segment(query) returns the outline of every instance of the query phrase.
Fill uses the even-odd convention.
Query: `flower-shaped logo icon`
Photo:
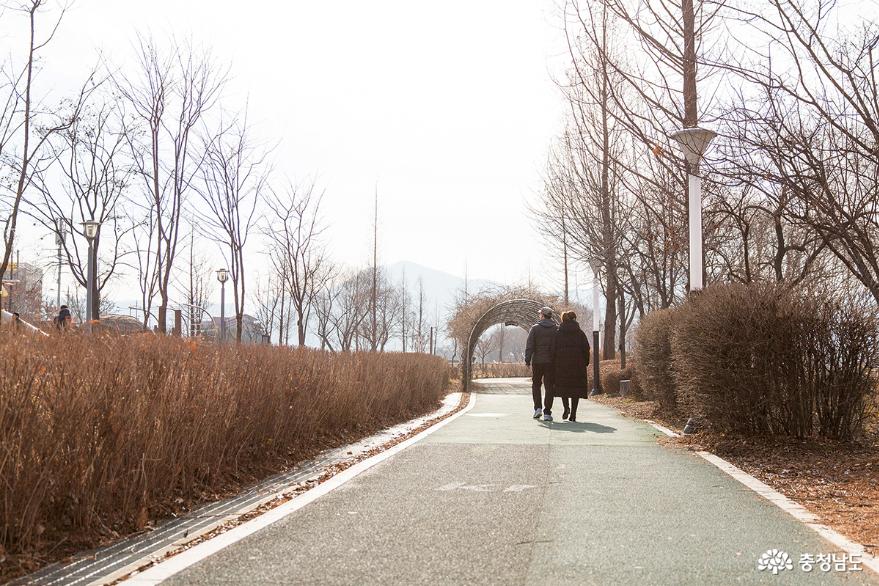
[[[770,549],[762,554],[757,565],[759,571],[769,571],[776,576],[779,572],[793,569],[793,563],[788,553],[777,549]]]

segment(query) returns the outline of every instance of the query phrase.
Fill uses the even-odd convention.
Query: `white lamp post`
[[[220,342],[224,342],[226,337],[225,306],[225,283],[228,279],[228,272],[226,268],[221,268],[216,271],[218,280],[221,284],[220,330]]]
[[[594,258],[590,261],[590,265],[593,275],[593,358],[593,385],[590,395],[596,395],[601,393],[600,376],[599,349],[600,309],[600,286],[598,276],[598,272],[601,266],[599,259]]]
[[[713,131],[698,127],[684,129],[671,133],[670,137],[680,144],[689,167],[689,197],[688,205],[689,227],[689,263],[690,291],[702,290],[703,286],[702,218],[701,179],[699,175],[699,167],[703,154],[712,140],[717,134]]]
[[[689,219],[689,270],[690,292],[702,290],[703,286],[702,210],[701,181],[699,174],[699,168],[703,154],[716,135],[714,131],[698,127],[692,127],[673,132],[670,136],[680,144],[689,168],[688,184],[689,188],[688,213]],[[695,432],[698,426],[697,419],[690,417],[683,430],[685,434],[690,434]]]
[[[97,220],[92,219],[82,222],[84,232],[88,242],[87,292],[86,307],[86,319],[88,331],[91,331],[91,323],[94,318],[93,305],[95,296],[94,292],[96,277],[96,258],[94,258],[94,241],[97,236],[100,224]]]

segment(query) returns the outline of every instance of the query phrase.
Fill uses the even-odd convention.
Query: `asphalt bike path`
[[[517,395],[506,382],[499,394],[478,394],[474,408],[428,437],[366,471],[318,500],[171,577],[170,584],[837,584],[879,583],[871,572],[804,570],[799,564],[802,555],[843,554],[816,533],[694,453],[657,444],[658,431],[647,424],[622,417],[616,410],[582,400],[576,423],[533,421],[530,392],[522,382]],[[787,552],[794,568],[758,571],[758,559],[771,548]]]

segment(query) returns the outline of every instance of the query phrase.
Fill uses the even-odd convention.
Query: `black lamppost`
[[[217,269],[217,276],[218,280],[221,284],[220,317],[220,341],[224,343],[226,336],[225,307],[225,283],[228,279],[228,271],[224,268]]]
[[[600,262],[596,257],[589,261],[593,276],[593,377],[593,387],[590,393],[592,395],[601,394],[599,351],[600,308],[600,286],[598,276],[598,272],[601,266]]]
[[[95,297],[96,275],[96,259],[94,253],[94,241],[98,233],[100,222],[93,219],[82,222],[84,228],[84,232],[88,242],[87,290],[86,307],[86,319],[88,331],[91,332],[91,322],[95,317],[93,307]]]

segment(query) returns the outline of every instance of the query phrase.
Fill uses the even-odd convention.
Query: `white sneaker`
[[[543,421],[547,421],[549,422],[553,421],[553,416],[552,418],[551,414],[544,414],[543,417]]]
[[[535,419],[539,419],[540,418],[542,414],[542,410],[539,408],[538,408],[534,410],[533,418]]]

